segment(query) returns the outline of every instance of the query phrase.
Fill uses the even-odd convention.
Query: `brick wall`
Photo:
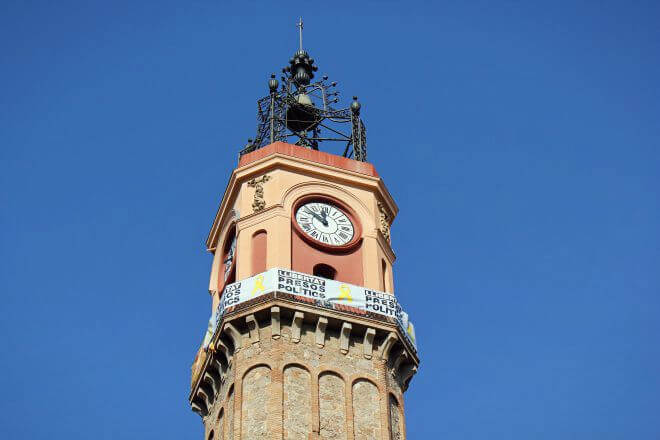
[[[342,330],[347,324],[331,319],[319,336],[318,323],[319,317],[305,313],[296,327],[291,311],[283,314],[274,332],[272,321],[262,314],[258,319],[251,315],[249,327],[243,317],[231,322],[237,329],[238,339],[229,344],[237,348],[231,354],[222,385],[217,387],[217,394],[209,406],[208,414],[203,417],[207,439],[212,429],[216,439],[357,440],[403,440],[405,436],[401,382],[392,366],[394,361],[391,356],[385,359],[381,358],[385,337],[378,336],[371,352],[364,348],[366,327],[354,322],[349,341],[342,341]]]

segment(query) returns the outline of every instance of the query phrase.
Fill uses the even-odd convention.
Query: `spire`
[[[315,79],[315,73],[318,69],[315,61],[303,47],[303,21],[301,16],[296,24],[299,36],[299,47],[282,70],[281,84],[273,73],[268,81],[269,95],[258,100],[257,133],[255,140],[250,140],[240,154],[245,154],[277,141],[284,141],[317,150],[322,142],[344,144],[337,154],[360,161],[366,161],[366,130],[360,115],[361,106],[356,97],[349,106],[342,108],[334,107],[339,101],[339,93],[336,89],[337,82],[328,82],[328,75],[322,75],[322,79]]]
[[[289,61],[290,67],[289,65],[286,69],[291,72],[294,83],[298,88],[307,86],[314,77],[314,73],[312,73],[318,69],[314,64],[314,59],[310,57],[308,53],[303,48],[303,21],[301,16],[296,24],[299,32],[299,48],[294,55]]]
[[[296,25],[299,29],[299,50],[302,51],[303,51],[303,21],[301,16],[299,19],[299,21]]]

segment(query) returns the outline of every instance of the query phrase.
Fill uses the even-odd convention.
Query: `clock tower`
[[[336,85],[325,76],[315,82],[316,63],[302,47],[302,25],[300,21],[300,46],[278,79],[273,74],[268,82],[269,94],[259,100],[257,133],[239,153],[238,165],[232,173],[205,244],[213,256],[209,287],[212,309],[207,332],[193,364],[190,405],[202,417],[206,439],[384,440],[405,438],[404,394],[419,364],[413,325],[395,295],[393,279],[394,253],[391,244],[390,225],[397,213],[397,206],[373,165],[366,161],[366,130],[360,116],[361,106],[356,97],[347,108],[334,107],[339,101]]]

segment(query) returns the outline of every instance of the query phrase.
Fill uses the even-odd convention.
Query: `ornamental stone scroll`
[[[390,223],[391,219],[384,206],[381,202],[376,202],[379,210],[379,229],[382,234],[387,241],[391,243],[390,232]]]
[[[248,186],[256,189],[255,190],[252,206],[254,213],[262,211],[266,205],[264,198],[264,191],[263,184],[272,178],[269,175],[265,174],[259,179],[254,178],[248,181]]]

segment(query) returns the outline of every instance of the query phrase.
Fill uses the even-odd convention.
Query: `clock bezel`
[[[308,194],[297,199],[292,206],[291,222],[296,233],[306,242],[311,245],[324,251],[334,253],[350,251],[357,247],[362,242],[362,228],[355,211],[342,201],[333,197],[327,195],[315,193],[316,194]],[[347,243],[343,245],[332,245],[315,239],[304,232],[296,220],[296,214],[299,208],[303,205],[311,202],[320,202],[330,204],[335,206],[343,212],[350,220],[353,226],[354,232],[353,238]]]

